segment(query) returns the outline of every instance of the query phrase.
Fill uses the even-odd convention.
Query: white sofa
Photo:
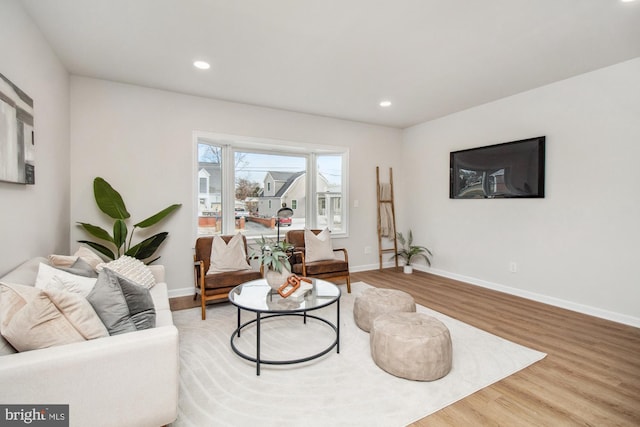
[[[164,276],[164,267],[159,265],[150,267],[157,283],[151,290],[156,312],[156,328],[75,343],[0,356],[0,404],[69,404],[70,426],[112,426],[159,427],[173,422],[177,416],[179,373],[178,332],[173,323]],[[40,261],[47,263],[46,258],[33,258],[1,278],[2,282],[31,285],[35,283]]]

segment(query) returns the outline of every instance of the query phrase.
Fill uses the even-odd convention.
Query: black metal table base
[[[336,324],[331,323],[329,320],[313,315],[307,313],[306,311],[301,313],[283,313],[269,314],[263,317],[262,312],[256,312],[256,318],[241,324],[241,308],[238,306],[237,321],[238,327],[232,334],[230,340],[231,347],[237,355],[249,361],[256,363],[256,375],[260,376],[260,364],[283,365],[300,363],[316,359],[326,354],[335,348],[337,353],[341,352],[339,343],[340,337],[340,303],[338,298],[335,303],[337,308]],[[336,339],[326,348],[320,352],[306,357],[288,360],[265,360],[261,358],[260,351],[261,329],[261,320],[276,317],[287,317],[294,316],[302,317],[305,324],[308,318],[313,318],[326,324],[332,328],[336,334]],[[240,337],[242,329],[256,323],[256,357],[249,356],[238,349],[233,340]]]

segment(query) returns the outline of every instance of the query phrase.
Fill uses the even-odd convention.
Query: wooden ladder
[[[379,167],[376,166],[377,207],[377,226],[379,257],[379,269],[382,270],[383,266],[383,253],[391,253],[396,254],[398,250],[397,246],[395,214],[394,197],[392,168],[389,168],[389,174],[390,196],[383,198],[381,188]],[[381,211],[388,211],[387,207],[390,207],[390,212],[392,228],[390,232],[392,236],[386,235],[388,234],[383,235],[382,219],[382,215],[387,215]],[[393,243],[393,247],[383,247],[383,237],[388,237]],[[395,256],[395,267],[398,268],[398,258]]]

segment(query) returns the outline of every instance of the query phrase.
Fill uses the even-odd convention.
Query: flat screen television
[[[452,152],[450,154],[450,199],[501,198],[543,198],[545,182],[545,136]]]

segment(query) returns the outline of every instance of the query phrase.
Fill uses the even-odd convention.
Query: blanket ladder
[[[380,184],[380,171],[378,165],[376,167],[377,203],[377,228],[379,256],[379,270],[383,269],[383,253],[389,253],[396,254],[398,250],[396,234],[395,209],[394,201],[393,180],[392,168],[389,168],[389,183]],[[392,241],[393,247],[383,245],[383,236]],[[398,258],[395,256],[395,267],[398,268]]]

